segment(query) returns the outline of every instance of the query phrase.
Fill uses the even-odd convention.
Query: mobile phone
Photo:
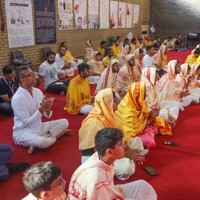
[[[164,143],[163,141],[164,145],[177,146],[179,146],[179,143],[178,142],[168,141],[164,141]]]
[[[147,155],[149,152],[149,150],[148,149],[144,149],[144,150],[139,151],[139,155],[140,154],[143,156]]]
[[[149,166],[145,166],[144,169],[149,175],[154,176],[159,174],[153,169],[153,168]]]

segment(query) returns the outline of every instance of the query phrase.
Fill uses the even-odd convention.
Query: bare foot
[[[35,148],[32,146],[30,146],[28,150],[28,154],[32,154]]]

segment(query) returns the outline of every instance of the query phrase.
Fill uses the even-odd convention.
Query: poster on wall
[[[118,2],[116,1],[110,1],[110,28],[118,28]]]
[[[126,28],[126,3],[120,2],[119,3],[119,20],[118,24],[119,28]]]
[[[45,44],[56,43],[56,27],[55,4],[55,0],[34,0],[35,14],[35,23],[36,39],[36,43],[37,45],[41,44]]]
[[[109,27],[109,17],[110,19],[109,14],[109,0],[100,0],[100,28],[103,29],[108,29]]]
[[[131,4],[127,3],[126,6],[126,28],[132,28],[133,26],[133,4]]]
[[[73,13],[72,0],[58,0],[58,5],[59,21],[59,30],[62,30],[73,29],[73,23],[74,25],[73,18]]]
[[[88,0],[88,28],[91,29],[98,29],[99,27],[99,19],[98,12],[99,6],[98,8],[99,3],[98,5],[98,0]]]
[[[9,48],[20,47],[34,45],[33,25],[32,16],[32,7],[31,0],[6,0],[5,2],[6,12],[7,24],[8,34],[8,38]]]
[[[139,15],[140,5],[138,5],[134,4],[133,13],[133,27],[137,28],[139,25]]]
[[[86,4],[86,0],[74,0],[74,6],[75,22],[75,28],[79,30],[82,29],[87,29],[87,20],[86,7],[87,9]]]

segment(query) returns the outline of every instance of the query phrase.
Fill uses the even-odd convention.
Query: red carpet
[[[200,147],[199,142],[200,140],[199,127],[200,129],[199,120],[200,105],[192,105],[185,109],[185,111],[181,112],[177,124],[173,132],[173,136],[157,136],[156,141],[157,145],[155,149],[150,150],[150,152],[146,157],[146,161],[144,165],[149,165],[155,169],[158,173],[158,175],[154,177],[149,176],[143,169],[141,166],[138,166],[135,175],[128,181],[143,179],[149,182],[155,189],[158,195],[158,200],[199,200],[200,196],[199,189],[200,185],[200,181],[199,177],[200,173],[199,161],[200,155]],[[13,162],[27,161],[32,164],[36,162],[51,160],[61,167],[63,171],[63,177],[67,180],[66,191],[72,174],[79,165],[81,156],[78,147],[78,131],[84,116],[78,115],[74,116],[69,114],[63,110],[65,103],[65,96],[52,95],[57,97],[53,107],[53,115],[52,119],[65,118],[69,120],[72,131],[72,134],[61,138],[50,148],[45,150],[38,150],[31,155],[27,155],[27,148],[14,145],[12,138],[12,131],[13,119],[9,117],[0,116],[1,137],[1,143],[11,144],[15,148],[15,153],[12,159]],[[23,186],[21,179],[22,177],[22,173],[18,173],[10,176],[8,180],[0,182],[0,197],[5,200],[20,199],[26,195],[27,193]],[[177,59],[182,63],[184,62],[185,58],[191,51],[181,52],[182,53],[168,52],[168,60]],[[177,141],[181,145],[177,147],[163,145],[164,140]],[[123,183],[121,182],[116,180],[116,183]],[[94,86],[92,86],[92,91],[94,91]],[[49,93],[48,96],[52,96]]]

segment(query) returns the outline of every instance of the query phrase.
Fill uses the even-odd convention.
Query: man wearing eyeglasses
[[[11,106],[11,101],[12,97],[17,90],[18,88],[18,83],[16,79],[15,78],[15,74],[13,68],[10,66],[6,66],[2,68],[3,76],[0,80],[0,113],[4,114],[5,115],[13,115],[13,110]]]
[[[42,116],[49,118],[52,116],[51,108],[55,99],[52,97],[49,98],[45,97],[39,89],[33,87],[36,81],[35,73],[27,67],[23,67],[17,71],[16,76],[19,83],[19,88],[13,97],[11,103],[14,113],[14,117],[13,138],[15,143],[22,146],[29,147],[28,153],[30,154],[36,148],[47,148],[55,143],[57,139],[68,132],[67,128],[69,124],[66,119],[53,120],[55,121],[42,122]]]
[[[21,200],[38,200],[36,199],[45,200],[52,200],[57,199],[62,200],[66,200],[66,195],[64,191],[65,189],[66,182],[62,177],[62,173],[60,168],[51,162],[47,162],[43,162],[37,163],[35,164],[24,173],[23,181],[25,188],[31,193]]]

